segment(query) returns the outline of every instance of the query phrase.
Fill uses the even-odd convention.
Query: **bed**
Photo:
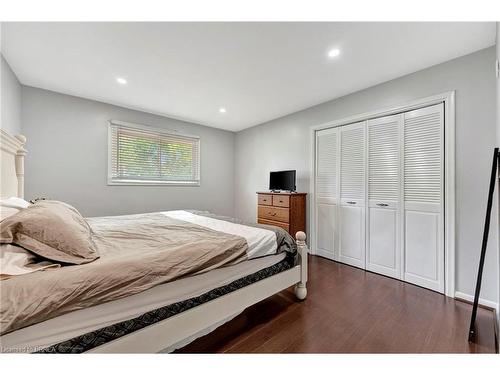
[[[32,310],[31,320],[2,322],[8,328],[0,337],[0,348],[2,352],[83,353],[144,353],[171,352],[208,333],[236,316],[246,308],[293,285],[298,300],[306,299],[307,292],[307,249],[304,232],[298,232],[293,243],[277,228],[242,223],[234,219],[218,216],[205,212],[180,210],[141,215],[87,219],[96,234],[101,227],[108,234],[110,228],[130,223],[142,226],[150,238],[151,223],[163,223],[162,228],[175,228],[175,236],[183,237],[184,231],[195,230],[211,235],[209,255],[226,246],[236,247],[230,241],[244,239],[244,261],[236,261],[236,252],[222,261],[218,255],[213,257],[219,265],[204,269],[189,266],[197,272],[188,272],[172,278],[170,272],[152,268],[159,264],[151,262],[154,283],[145,283],[132,294],[109,293],[105,290],[92,303],[60,304],[68,307],[52,313],[42,313]],[[1,130],[1,197],[24,197],[24,162],[26,138],[20,135],[13,136]],[[75,277],[80,274],[86,282],[92,283],[100,266],[104,270],[106,256],[103,252],[101,259],[89,263],[48,271],[40,271],[31,277],[20,276],[3,291],[14,296],[12,284],[27,289],[26,295],[35,300],[26,306],[41,304],[43,284],[37,285],[37,280],[71,278],[68,269]],[[122,244],[144,246],[138,236],[136,241],[128,240]],[[183,270],[184,264],[179,261],[172,270]],[[71,292],[60,299],[71,302]],[[90,284],[89,290],[97,290],[102,286]],[[43,299],[59,298],[56,292]],[[136,279],[131,279],[123,284],[135,285]],[[143,266],[148,268],[147,257]],[[11,316],[22,316],[16,312]],[[44,278],[37,279],[42,273]]]

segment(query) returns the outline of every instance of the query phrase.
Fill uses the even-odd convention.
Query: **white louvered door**
[[[416,110],[316,132],[315,209],[315,250],[317,254],[351,265],[405,281],[443,293],[445,288],[444,251],[444,103]]]
[[[339,238],[339,253],[338,260],[345,263],[361,268],[365,268],[365,162],[366,158],[365,151],[365,122],[358,123],[342,126],[339,131],[340,137],[340,183]]]
[[[366,269],[395,278],[401,278],[401,232],[400,228],[401,192],[401,133],[403,121],[403,115],[394,115],[367,121],[367,167],[368,199],[367,210]]]
[[[444,151],[443,147],[444,131],[444,124],[443,103],[433,106],[404,113],[404,241],[404,267],[403,280],[444,293],[444,239],[443,200],[443,167]]]
[[[337,233],[338,199],[339,195],[338,191],[339,187],[339,143],[338,128],[319,131],[316,134],[316,170],[315,193],[316,215],[315,220],[316,224],[315,239],[317,253],[328,258],[333,259],[337,259]]]

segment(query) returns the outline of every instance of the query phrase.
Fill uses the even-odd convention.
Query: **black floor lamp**
[[[483,236],[481,250],[479,266],[475,291],[474,301],[470,325],[469,332],[469,342],[474,342],[476,338],[476,318],[482,278],[483,270],[488,239],[491,215],[492,206],[494,190],[495,190],[496,180],[500,175],[499,171],[500,165],[499,161],[500,157],[499,148],[495,148],[494,151],[493,159],[490,182],[486,213]]]

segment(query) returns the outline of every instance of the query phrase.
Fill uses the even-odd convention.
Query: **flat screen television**
[[[270,172],[270,176],[269,189],[273,191],[281,190],[292,191],[296,190],[296,170],[287,170],[285,171],[278,171]]]

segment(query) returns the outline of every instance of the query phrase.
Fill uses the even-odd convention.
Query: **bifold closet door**
[[[405,255],[403,280],[444,293],[444,239],[443,200],[444,124],[443,103],[433,106],[404,113],[404,257]]]
[[[403,115],[394,115],[367,121],[367,165],[368,187],[366,260],[366,269],[395,278],[401,278],[401,213],[401,132],[403,124]]]
[[[315,205],[316,218],[315,216],[316,230],[315,236],[316,242],[316,250],[317,254],[332,259],[336,259],[337,240],[338,234],[337,224],[338,210],[338,190],[339,186],[338,182],[339,174],[339,143],[338,128],[317,131],[316,138]]]
[[[365,162],[366,158],[365,151],[365,122],[361,122],[340,127],[339,131],[340,137],[340,198],[339,221],[340,232],[339,233],[339,253],[338,260],[345,263],[361,268],[365,268]]]

